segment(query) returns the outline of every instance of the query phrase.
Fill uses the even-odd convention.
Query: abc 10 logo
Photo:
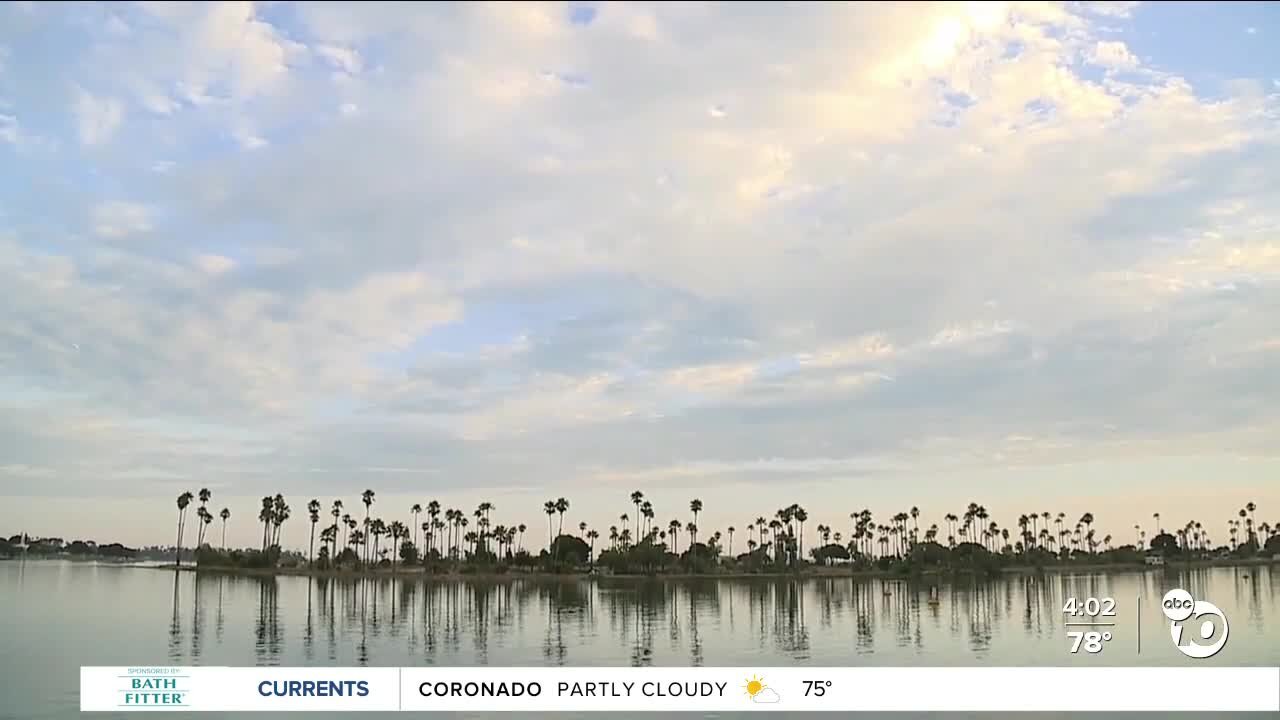
[[[1189,657],[1200,659],[1211,657],[1221,651],[1228,639],[1229,627],[1225,614],[1215,605],[1206,601],[1196,599],[1185,589],[1172,589],[1164,597],[1161,604],[1162,611],[1171,622],[1171,636],[1178,650]]]

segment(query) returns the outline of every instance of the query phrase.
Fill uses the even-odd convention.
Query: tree
[[[553,518],[557,510],[556,500],[549,500],[544,503],[543,509],[548,519],[549,540],[548,541],[548,553],[551,554],[553,550],[555,538],[555,533],[553,527]]]
[[[798,523],[799,527],[797,554],[797,560],[802,560],[803,556],[803,531],[804,523],[808,518],[807,513],[803,507],[795,506],[792,514]],[[912,507],[913,517],[918,516],[918,509]]]
[[[222,540],[221,542],[222,548],[225,552],[225,540],[226,524],[231,516],[231,513],[229,509],[224,507],[220,512],[219,515],[222,521]]]
[[[362,501],[366,508],[366,515],[365,524],[368,526],[371,506],[375,500],[375,492],[371,489],[365,489],[361,495]],[[368,556],[366,551],[365,562],[368,563]]]
[[[407,542],[408,534],[408,529],[401,521],[395,521],[391,523],[389,530],[393,541],[393,547],[398,549],[403,558],[403,549],[400,543],[400,538],[404,537],[412,552],[416,557],[416,548]],[[394,568],[395,561],[393,554],[392,567]]]
[[[274,530],[271,546],[280,546],[280,534],[283,524],[290,516],[290,508],[281,494],[276,494],[273,499],[272,522]]]
[[[523,535],[527,529],[527,527],[524,523],[520,523],[516,529],[518,530],[519,536],[517,551],[518,552],[523,550]]]
[[[269,496],[264,496],[261,501],[261,508],[258,518],[263,524],[262,552],[265,554],[268,548],[270,528],[273,517],[273,499]]]
[[[414,518],[412,526],[414,529],[413,543],[416,555],[418,540],[418,533],[417,529],[418,525],[418,518],[423,509],[421,505],[416,503],[411,506],[411,513]]]
[[[595,556],[594,551],[594,542],[599,537],[599,533],[594,529],[592,529],[585,534],[590,541],[590,553],[589,557],[594,565],[594,560]]]
[[[175,566],[181,566],[181,552],[182,542],[185,520],[185,513],[193,498],[192,493],[188,491],[180,494],[177,498],[177,505],[179,513],[177,528],[177,546],[175,556]]]
[[[729,541],[729,554],[732,558],[733,554],[733,539],[735,531],[735,527],[731,525],[732,526],[728,526],[727,530]]]
[[[563,521],[565,512],[569,509],[570,505],[569,501],[562,496],[555,501],[555,509],[559,516],[559,523],[557,535],[563,534]]]
[[[334,525],[335,531],[331,540],[333,546],[332,555],[333,560],[336,561],[338,556],[337,546],[338,538],[337,530],[339,526],[339,518],[344,503],[339,499],[335,499],[332,505],[331,514],[334,519]]]
[[[208,514],[207,508],[207,504],[211,498],[211,491],[207,488],[201,488],[198,492],[198,497],[200,501],[200,511],[198,515],[202,521],[202,523],[199,529],[197,544],[197,549],[202,546],[203,542],[205,526],[207,526],[208,521],[204,521],[204,516]]]
[[[703,502],[699,499],[695,498],[690,503],[690,510],[693,515],[693,523],[691,524],[693,529],[689,531],[691,536],[691,543],[696,541],[696,525],[698,514],[703,510]]]
[[[640,506],[644,499],[644,495],[641,491],[637,490],[631,493],[630,499],[636,510],[636,535],[639,536],[640,532],[640,528],[639,526],[641,517]]]
[[[314,552],[315,532],[316,524],[319,522],[320,516],[321,505],[318,499],[313,499],[308,502],[307,508],[311,525],[308,558],[308,565],[314,565]]]

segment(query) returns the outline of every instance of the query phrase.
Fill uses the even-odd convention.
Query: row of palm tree
[[[196,547],[200,548],[204,545],[206,529],[213,521],[214,515],[206,508],[213,495],[208,488],[200,488],[198,495],[200,504],[196,511],[197,518],[200,523]],[[195,497],[191,492],[187,491],[177,495],[177,506],[179,511],[177,544],[175,550],[175,565],[180,566],[181,562],[181,551],[185,528],[186,511]],[[231,511],[225,507],[218,513],[222,523],[222,539],[221,544],[225,549],[226,525],[231,516]]]
[[[933,523],[921,532],[920,509],[914,506],[878,522],[869,508],[851,513],[847,534],[823,523],[816,527],[822,546],[836,545],[868,558],[902,558],[920,543],[937,543],[952,548],[971,543],[991,552],[1095,553],[1114,548],[1112,534],[1097,535],[1094,513],[1086,512],[1072,523],[1064,512],[1028,512],[1017,516],[1015,532],[991,519],[985,506],[972,501],[961,514],[946,513],[941,527]],[[526,524],[492,524],[493,503],[481,502],[471,514],[431,501],[409,507],[410,522],[386,521],[371,514],[377,496],[371,488],[360,494],[366,512],[361,523],[345,512],[342,499],[333,500],[329,511],[333,523],[320,529],[320,540],[330,559],[339,558],[339,546],[351,551],[345,556],[366,565],[387,557],[438,558],[456,561],[471,557],[509,558],[522,550]],[[721,554],[721,531],[714,531],[700,544],[698,521],[704,503],[696,497],[690,501],[688,522],[673,518],[663,526],[655,522],[656,508],[639,489],[628,496],[635,518],[625,511],[608,530],[609,550],[624,551],[642,543],[666,546],[670,552],[679,553],[682,533],[687,534],[686,550],[704,546]],[[808,518],[805,508],[794,504],[778,509],[769,520],[760,515],[746,523],[746,550],[786,564],[800,563],[804,555],[804,524]],[[1228,523],[1231,550],[1247,543],[1259,548],[1280,531],[1280,524],[1255,523],[1256,503],[1249,502]],[[261,551],[279,546],[282,530],[291,510],[283,495],[263,496],[258,519],[263,525]],[[1155,512],[1151,537],[1168,536],[1179,548],[1199,552],[1213,547],[1208,533],[1199,521],[1191,520],[1171,534],[1164,530],[1159,512]],[[557,538],[563,536],[565,517],[572,504],[561,496],[543,503],[548,525],[547,555],[554,552]],[[204,545],[206,528],[215,518],[207,508],[212,495],[206,487],[199,491],[197,548]],[[307,562],[314,562],[316,533],[323,509],[319,500],[313,499],[306,504],[311,527]],[[186,491],[177,497],[179,555],[185,528],[186,509],[196,497]],[[599,532],[579,521],[578,536],[594,554]],[[1134,546],[1146,548],[1148,531],[1135,523]],[[733,557],[736,526],[727,526],[728,554]],[[221,509],[223,548],[230,509]],[[382,546],[382,538],[391,538],[390,547]]]

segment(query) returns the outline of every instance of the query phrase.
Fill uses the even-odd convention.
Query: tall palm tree
[[[311,524],[310,535],[308,561],[308,565],[314,565],[314,551],[315,531],[316,525],[319,521],[320,517],[321,504],[318,500],[313,498],[308,503],[307,507]]]
[[[416,553],[418,546],[418,518],[423,509],[420,503],[414,503],[411,507],[410,511],[413,516],[412,529],[413,527],[413,545]]]
[[[549,540],[548,551],[548,557],[554,549],[555,531],[554,533],[553,520],[554,516],[557,511],[556,500],[549,500],[544,503],[543,509],[548,519]]]
[[[1163,531],[1160,522],[1160,512],[1154,512],[1153,517],[1156,526],[1154,535],[1160,535]]]
[[[432,524],[431,526],[435,531],[436,527],[436,521],[441,511],[441,506],[439,502],[433,499],[434,500],[429,501],[426,507],[426,511]],[[430,544],[428,542],[427,553],[430,554],[435,539]]]
[[[185,522],[185,513],[193,498],[192,492],[187,491],[178,495],[176,503],[178,508],[179,514],[177,526],[177,544],[175,556],[175,567],[179,567],[181,563],[181,551],[183,534]]]
[[[563,521],[565,512],[569,509],[570,505],[569,501],[565,497],[560,497],[555,502],[555,507],[556,511],[559,515],[559,522],[557,535],[563,535]]]
[[[733,539],[735,531],[735,527],[731,525],[732,526],[728,526],[727,530],[729,541],[729,554],[732,558],[733,554]]]
[[[361,499],[366,508],[366,516],[365,521],[366,527],[369,523],[371,506],[375,501],[375,492],[371,489],[367,489],[362,492]],[[365,562],[367,565],[368,559],[368,546],[366,542]]]
[[[527,527],[524,523],[520,523],[516,528],[519,534],[519,538],[517,548],[517,552],[523,551],[523,535],[527,529]]]
[[[620,536],[622,540],[623,548],[628,547],[629,543],[630,534],[629,530],[626,526],[629,521],[629,515],[626,513],[622,513],[619,517],[619,522],[623,529],[623,535]]]
[[[231,513],[229,509],[224,507],[220,512],[219,515],[222,521],[222,538],[221,542],[222,548],[225,552],[225,538],[226,524],[231,516]]]
[[[1093,513],[1087,512],[1081,516],[1080,522],[1086,526],[1087,535],[1093,532],[1091,526],[1094,521]],[[1092,548],[1090,548],[1090,552],[1092,552]]]
[[[651,522],[655,515],[652,503],[645,499],[640,508],[641,517],[643,521],[645,537],[652,533],[652,527]]]
[[[808,518],[806,510],[802,507],[795,505],[792,514],[799,526],[797,553],[799,562],[803,565],[803,545],[804,523]],[[918,509],[913,507],[914,517],[918,516]]]
[[[580,532],[580,537],[585,538],[585,534],[587,529],[587,523],[581,520],[578,527]]]
[[[264,496],[261,500],[261,507],[258,520],[263,523],[262,553],[265,553],[269,547],[271,521],[273,517],[273,500],[271,496]]]
[[[678,554],[678,533],[682,526],[681,522],[677,519],[673,519],[668,523],[669,535],[672,541],[672,552]]]
[[[590,551],[591,563],[593,566],[595,561],[594,548],[595,540],[599,537],[599,533],[594,528],[585,533],[590,542]]]
[[[640,507],[644,499],[644,495],[641,491],[637,490],[631,493],[630,499],[636,510],[636,534],[639,538],[640,530],[640,520],[642,516],[640,512]]]
[[[341,499],[334,499],[331,509],[331,514],[334,519],[335,532],[332,541],[332,555],[331,560],[336,561],[338,552],[337,547],[338,538],[337,537],[337,530],[339,523],[339,518],[343,505]]]
[[[206,506],[211,498],[211,491],[207,488],[201,488],[198,492],[198,498],[200,502],[200,507],[197,514],[201,522],[198,533],[198,539],[196,545],[197,549],[203,546],[205,528],[212,519],[212,515],[207,522],[204,517],[209,514]]]
[[[283,523],[290,517],[290,509],[284,498],[281,494],[276,494],[273,499],[272,523],[274,530],[273,540],[272,545],[280,546],[280,534]]]
[[[703,502],[699,499],[695,498],[690,503],[689,507],[693,517],[694,528],[691,532],[691,543],[696,543],[696,525],[698,514],[703,510]]]
[[[408,538],[409,534],[408,528],[401,521],[395,521],[391,523],[389,531],[393,539],[392,560],[392,568],[395,568],[396,557],[398,556],[400,548],[400,538]]]

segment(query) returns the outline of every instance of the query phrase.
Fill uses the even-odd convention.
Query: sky
[[[1158,511],[1169,528],[1197,518],[1220,543],[1237,508],[1256,501],[1259,521],[1280,520],[1280,5],[1268,4],[293,4],[15,3],[0,8],[0,532],[170,543],[178,492],[206,487],[232,512],[228,543],[254,544],[257,497],[284,492],[294,509],[285,544],[305,543],[305,501],[341,498],[352,509],[366,486],[378,492],[374,511],[389,521],[432,499],[467,510],[492,501],[495,523],[545,528],[544,499],[569,497],[568,526],[615,524],[637,488],[650,497],[662,526],[701,498],[703,536],[795,503],[839,531],[864,506],[882,517],[918,505],[927,524],[978,501],[1005,527],[1026,511],[1094,512],[1100,529],[1126,541]]]

